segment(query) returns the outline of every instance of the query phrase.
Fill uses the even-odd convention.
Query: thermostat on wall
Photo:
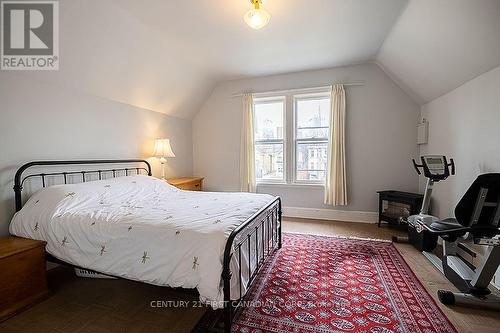
[[[428,130],[429,124],[424,118],[417,126],[417,144],[427,144],[428,142]]]

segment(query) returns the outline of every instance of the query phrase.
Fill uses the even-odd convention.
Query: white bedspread
[[[14,217],[10,226],[10,232],[17,236],[47,241],[47,252],[64,261],[81,267],[112,275],[159,285],[198,289],[201,300],[219,308],[223,297],[221,279],[223,253],[227,238],[233,229],[274,199],[273,196],[261,194],[194,192],[180,190],[156,178],[138,175],[70,185],[59,185],[46,188],[35,193]]]

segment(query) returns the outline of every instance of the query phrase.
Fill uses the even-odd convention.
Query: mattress
[[[182,191],[157,178],[137,175],[84,183],[52,186],[36,192],[14,216],[10,225],[11,235],[47,241],[46,252],[65,262],[102,273],[162,286],[196,288],[200,295],[200,300],[217,308],[222,307],[223,294],[221,277],[223,261],[223,254],[227,239],[231,231],[273,200],[274,196],[262,194]],[[239,296],[239,283],[233,274],[230,294]],[[242,272],[247,271],[249,258],[243,250],[242,261]],[[234,256],[231,266],[233,273],[239,270]]]

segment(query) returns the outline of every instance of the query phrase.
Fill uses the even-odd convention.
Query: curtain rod
[[[328,89],[332,87],[332,85],[338,84],[342,84],[344,86],[364,86],[366,82],[362,81],[353,81],[355,82],[338,83],[334,83],[331,85],[315,87],[300,88],[281,90],[264,91],[260,92],[249,92],[247,93],[257,94],[255,95],[262,94],[274,94],[287,93],[301,91],[323,89]],[[243,91],[242,93],[236,93],[232,94],[232,97],[240,97],[244,95]]]

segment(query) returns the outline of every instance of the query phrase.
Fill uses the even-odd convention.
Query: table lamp
[[[165,139],[161,138],[155,140],[155,143],[153,155],[158,158],[159,158],[162,168],[162,179],[165,179],[165,168],[166,158],[175,157],[175,155],[171,147],[169,139]]]

